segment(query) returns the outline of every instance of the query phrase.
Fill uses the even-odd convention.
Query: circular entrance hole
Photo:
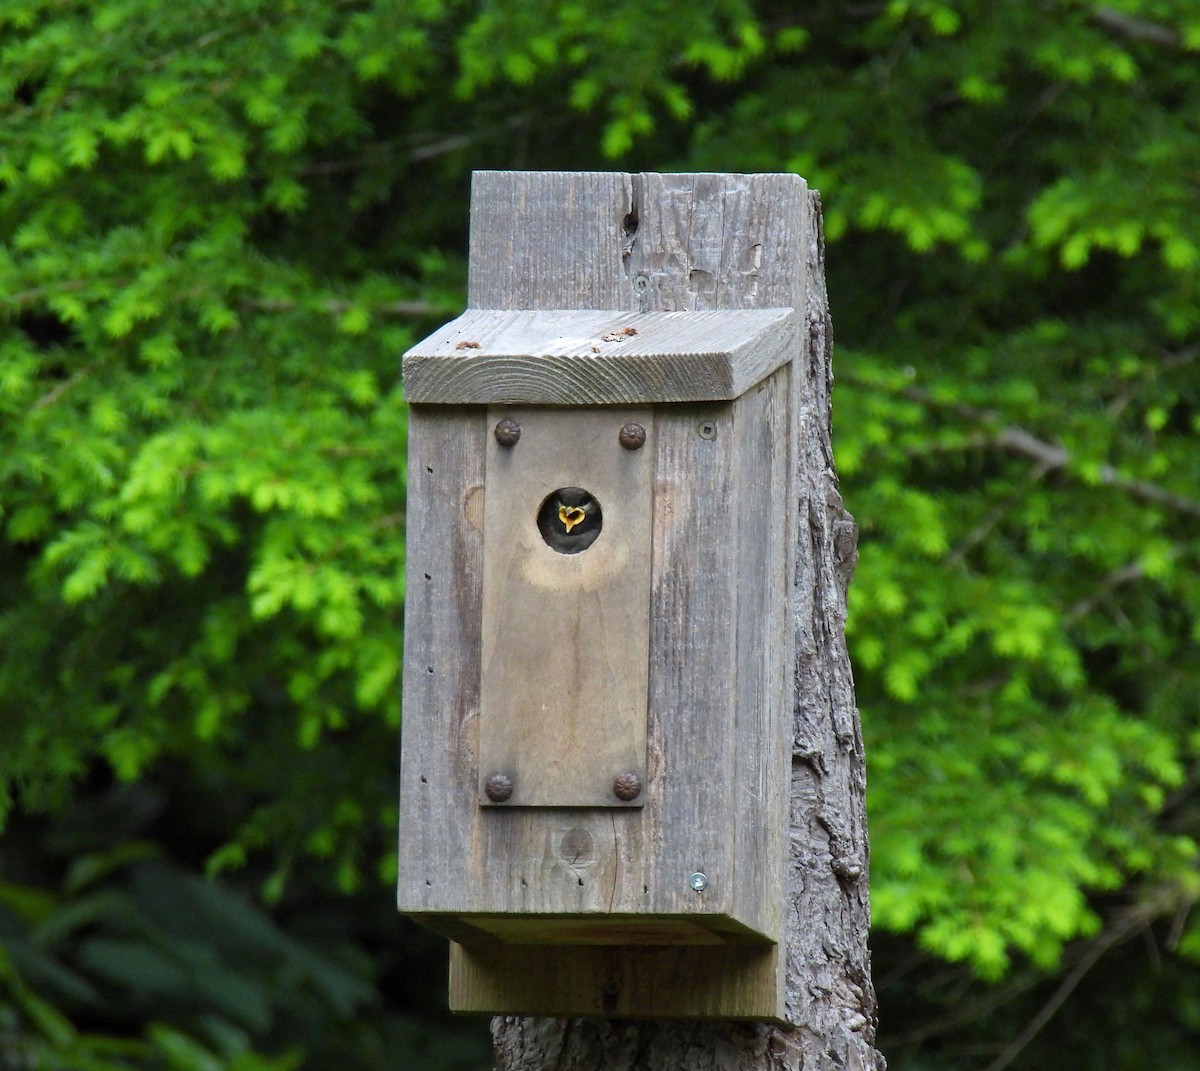
[[[587,490],[577,487],[563,487],[554,491],[544,499],[538,512],[537,525],[543,539],[556,552],[564,554],[579,553],[592,545],[600,534],[603,523],[602,509],[598,500]]]

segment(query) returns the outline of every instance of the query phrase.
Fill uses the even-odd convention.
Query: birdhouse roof
[[[637,313],[607,310],[469,310],[412,347],[403,357],[404,396],[413,403],[592,405],[667,402],[709,402],[735,399],[794,357],[799,345],[798,321],[793,308]]]

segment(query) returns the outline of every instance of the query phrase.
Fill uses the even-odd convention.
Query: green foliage
[[[518,86],[533,84],[539,77],[567,78],[567,100],[572,108],[586,112],[602,104],[605,113],[602,140],[604,156],[614,158],[626,153],[637,139],[654,133],[659,109],[675,120],[688,120],[695,109],[685,81],[691,71],[701,71],[719,82],[736,81],[766,48],[762,33],[750,5],[742,0],[720,0],[696,6],[684,20],[673,0],[621,0],[608,6],[601,20],[582,2],[561,4],[553,0],[504,0],[486,7],[460,37],[461,72],[458,91],[469,97],[502,78]]]
[[[162,813],[162,797],[142,785],[95,793],[87,806],[61,818],[42,842],[51,857],[39,859],[38,884],[0,880],[0,1062],[6,1067],[34,1066],[86,1071],[161,1068],[167,1071],[290,1071],[301,1066],[355,1067],[373,1048],[379,1055],[364,1066],[400,1070],[414,1060],[437,1071],[467,1071],[481,1065],[481,1039],[429,1026],[417,1038],[408,1019],[385,1014],[377,987],[387,956],[370,957],[354,941],[353,905],[315,913],[293,899],[277,921],[255,905],[242,888],[206,880],[167,858],[163,845],[140,836]],[[0,852],[0,867],[21,866],[20,853]],[[80,1025],[100,1022],[115,1033],[101,1034]],[[51,867],[62,875],[51,889],[44,884]]]
[[[109,777],[196,800],[184,863],[217,874],[242,870],[266,900],[282,905],[297,885],[334,907],[390,878],[395,747],[403,577],[405,411],[398,385],[399,353],[462,304],[467,175],[474,166],[799,171],[824,193],[830,291],[838,329],[835,443],[846,499],[863,530],[848,628],[869,752],[876,927],[986,980],[1051,975],[1107,942],[1130,909],[1183,957],[1200,957],[1196,923],[1200,696],[1199,210],[1194,147],[1200,137],[1200,19],[1191,0],[1052,0],[1044,5],[927,0],[858,4],[717,0],[682,10],[667,0],[592,6],[525,0],[470,4],[232,0],[9,1],[0,15],[0,806],[23,838]],[[46,1066],[283,1067],[310,1043],[278,1044],[270,1024],[303,1006],[303,971],[276,946],[296,985],[274,1002],[210,924],[194,940],[155,921],[154,895],[232,903],[178,871],[160,832],[148,859],[80,852],[75,879],[5,877],[0,1037],[28,1037]],[[129,1009],[154,1004],[205,955],[231,980],[167,1014],[125,1012],[88,993],[125,985]],[[343,1014],[353,1003],[314,983],[312,1003]],[[117,1018],[123,1035],[80,1026]]]
[[[284,756],[369,720],[385,732],[398,726],[399,612],[402,599],[404,409],[397,389],[397,358],[416,330],[395,320],[395,308],[436,317],[454,298],[438,275],[441,260],[416,250],[366,261],[355,255],[357,219],[338,183],[306,180],[311,154],[362,135],[368,128],[355,69],[388,29],[386,16],[353,18],[331,38],[332,14],[324,3],[275,13],[257,4],[162,5],[113,3],[56,10],[10,4],[4,59],[6,101],[0,228],[7,237],[0,268],[9,332],[3,345],[0,523],[14,555],[0,627],[0,690],[13,711],[0,728],[5,783],[21,786],[29,805],[51,797],[99,756],[130,781],[164,754],[190,753],[200,741],[218,756],[251,745]],[[276,810],[286,830],[265,811],[247,836],[259,844],[277,836],[338,859],[339,879],[348,888],[360,881],[355,831],[363,816],[291,800]],[[314,218],[322,221],[312,243],[294,239]],[[388,69],[407,47],[397,39]],[[260,772],[238,763],[251,782]]]

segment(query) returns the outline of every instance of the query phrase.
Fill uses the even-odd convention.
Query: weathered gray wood
[[[642,174],[631,177],[639,222],[624,269],[626,278],[646,280],[637,290],[639,311],[713,310],[791,308],[804,312],[803,203],[806,197],[805,181],[796,175]]]
[[[786,371],[779,371],[758,391],[734,403],[656,406],[644,451],[653,466],[649,711],[644,804],[641,812],[564,808],[539,812],[478,806],[477,779],[482,770],[478,690],[469,691],[469,706],[450,694],[406,693],[401,799],[403,829],[435,827],[446,832],[446,849],[401,838],[399,907],[453,937],[459,922],[494,932],[479,916],[506,912],[526,914],[506,930],[527,940],[594,932],[596,919],[628,914],[628,933],[642,919],[647,941],[667,918],[690,919],[729,942],[779,940],[785,813],[780,803],[787,767],[785,734],[780,733],[783,669],[778,644],[786,639],[787,575],[777,566],[772,580],[764,544],[783,545],[762,500],[773,498],[785,521],[790,514],[775,491],[787,481]],[[416,563],[448,546],[465,546],[481,556],[458,559],[472,579],[485,568],[471,517],[480,514],[477,457],[495,447],[491,419],[464,424],[463,435],[477,437],[475,445],[456,444],[447,456],[467,460],[461,485],[438,483],[435,505],[414,491],[410,524],[410,585],[422,582]],[[409,629],[443,628],[437,642],[464,644],[443,653],[458,664],[458,675],[444,680],[448,690],[481,671],[480,651],[465,628],[453,632],[420,605],[410,608]],[[465,582],[453,592],[453,624],[482,615],[482,590]],[[777,697],[772,704],[757,696],[773,658]],[[439,750],[448,746],[461,750],[476,765],[451,764]],[[688,885],[692,872],[705,873],[709,886],[699,894]],[[738,721],[739,698],[756,704],[756,712]],[[545,920],[555,915],[578,917],[576,928]],[[423,688],[431,674],[413,683],[412,667],[406,669],[406,687]],[[460,722],[452,733],[440,723],[448,712]],[[423,779],[435,769],[439,800]],[[442,407],[416,406],[425,422]],[[422,479],[420,455],[409,466]]]
[[[500,446],[493,435],[487,446],[480,737],[480,803],[489,806],[484,783],[495,773],[511,778],[512,795],[498,805],[642,807],[645,793],[624,802],[613,793],[614,778],[628,772],[645,783],[651,564],[652,445],[630,451],[619,443],[619,431],[627,421],[653,429],[651,408],[545,410],[489,409],[489,426],[504,418],[517,421],[522,432],[516,445]],[[544,499],[568,485],[585,488],[603,510],[601,534],[589,548],[577,554],[559,554],[544,541],[536,523]]]
[[[471,854],[475,824],[461,821],[461,807],[447,808],[447,788],[474,784],[477,761],[480,674],[477,659],[462,659],[460,651],[478,651],[481,640],[483,490],[485,466],[485,409],[412,406],[409,411],[406,534],[406,574],[403,703],[405,721],[400,780],[404,833],[399,842],[399,906],[403,910],[456,894],[457,861]]]
[[[787,773],[789,768],[791,679],[785,668],[792,650],[788,625],[791,588],[787,571],[787,548],[795,533],[788,493],[793,447],[789,432],[789,372],[784,368],[743,397],[735,407],[733,481],[738,490],[739,535],[735,570],[738,584],[737,725],[733,733],[738,747],[733,768],[734,839],[741,847],[737,854],[736,885],[779,891],[757,902],[763,913],[755,922],[758,930],[783,937],[784,882],[783,872],[787,855]]]
[[[470,310],[411,348],[403,358],[405,396],[410,402],[599,405],[626,403],[732,400],[791,359],[798,347],[796,314],[790,308],[716,312],[631,314],[620,310],[529,312]]]
[[[829,445],[830,334],[822,279],[819,204],[796,176],[485,174],[475,180],[470,301],[472,308],[625,310],[634,312],[795,308],[803,314],[801,355],[771,381],[734,404],[659,407],[654,426],[654,545],[651,649],[684,651],[679,673],[651,665],[647,800],[643,810],[506,811],[476,805],[480,648],[485,410],[414,405],[410,425],[410,499],[400,904],[470,946],[452,981],[457,1006],[493,1007],[488,990],[522,1000],[569,991],[571,1008],[609,992],[610,1015],[648,1006],[636,987],[645,965],[614,979],[611,965],[642,949],[590,946],[577,982],[563,964],[582,951],[513,944],[538,939],[539,912],[564,936],[585,939],[603,918],[648,919],[694,925],[729,942],[751,939],[773,924],[745,887],[771,881],[771,867],[783,866],[790,891],[776,967],[755,976],[756,1001],[785,970],[787,1028],[657,1020],[640,1023],[502,1017],[493,1024],[499,1069],[591,1069],[878,1068],[866,937],[868,921],[862,746],[842,632],[846,587],[854,562],[854,527],[839,498]],[[754,733],[772,739],[771,696],[782,694],[793,754],[785,860],[770,848],[779,825],[754,825],[772,792],[738,741]],[[781,481],[772,466],[788,453],[784,586],[793,585],[786,601],[769,597],[770,560],[753,573],[754,540],[766,538]],[[791,445],[787,453],[753,439],[750,406]],[[705,712],[740,710],[761,694],[756,724],[724,724]],[[695,963],[654,986],[681,995],[694,989]],[[681,1016],[723,1007],[729,992],[712,993],[705,975],[703,1006],[678,1004]],[[761,660],[781,627],[795,658]],[[691,869],[702,869],[712,881],[701,897],[686,887]],[[674,946],[696,958],[738,947]],[[757,846],[758,862],[738,858],[734,840]],[[531,912],[514,932],[504,912]],[[755,483],[757,457],[772,459]]]
[[[785,950],[787,1017],[793,1028],[763,1027],[757,1030],[711,1022],[652,1021],[636,1025],[593,1020],[500,1018],[493,1025],[499,1071],[573,1071],[651,1067],[658,1071],[728,1071],[773,1068],[874,1069],[884,1065],[874,1048],[875,1008],[867,948],[869,921],[862,743],[843,633],[846,589],[855,560],[853,523],[841,502],[830,448],[831,330],[825,294],[819,199],[795,175],[616,175],[608,187],[594,179],[495,174],[476,190],[497,202],[530,203],[553,215],[583,215],[598,225],[581,244],[566,243],[563,229],[539,234],[515,225],[486,239],[488,247],[513,253],[513,271],[496,255],[473,272],[472,306],[524,308],[629,308],[641,311],[794,307],[803,313],[804,357],[790,367],[789,424],[797,449],[789,476],[788,507],[798,539],[786,566],[794,591],[786,612],[797,658],[784,668],[793,745]],[[545,298],[528,294],[531,265],[536,265]],[[628,238],[619,222],[636,209],[637,233]],[[502,209],[487,215],[489,227],[503,224]],[[641,294],[631,284],[640,274],[648,280]]]
[[[475,172],[472,186],[468,304],[471,309],[638,309],[631,277],[624,272],[630,240],[627,230],[635,213],[631,175],[612,172],[539,172],[535,181],[522,180],[520,172]]]
[[[451,1001],[459,1010],[505,1014],[520,1010],[521,1001],[533,1000],[553,1012],[576,1015],[581,1007],[592,1015],[625,1019],[714,1018],[782,1021],[783,1007],[777,1000],[776,978],[780,957],[778,947],[620,947],[602,948],[524,947],[494,944],[469,948],[453,945]]]

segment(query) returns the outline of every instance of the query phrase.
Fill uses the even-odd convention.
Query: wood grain
[[[515,312],[471,309],[406,352],[403,363],[405,397],[411,402],[546,404],[579,406],[629,403],[733,400],[792,358],[798,346],[796,317],[790,308],[720,312],[630,314],[618,310],[590,311]]]
[[[626,313],[795,308],[802,328],[792,359],[731,402],[655,405],[646,802],[642,809],[498,808],[477,805],[483,547],[479,520],[486,426],[483,407],[413,406],[405,691],[400,904],[435,928],[468,942],[452,952],[454,1006],[503,1012],[493,1025],[499,1069],[662,1068],[875,1068],[874,1013],[866,940],[869,919],[861,736],[842,631],[854,528],[837,492],[830,445],[830,329],[824,293],[819,204],[797,176],[537,174],[489,172],[475,177],[469,306],[487,310],[596,310]],[[795,1029],[757,1031],[668,1018],[610,1026],[603,1017],[739,1015],[785,1018]],[[556,938],[634,941],[660,936],[663,946],[538,944],[539,930]],[[693,924],[722,945],[670,944],[664,926],[677,937]],[[529,1008],[600,1019],[517,1018]],[[761,892],[782,877],[788,893],[771,906]],[[687,885],[694,869],[711,879],[701,895]],[[729,956],[758,964],[744,973]]]
[[[401,823],[436,829],[446,845],[423,838],[421,853],[401,838],[401,908],[447,933],[444,916],[507,912],[532,916],[575,915],[599,919],[612,914],[640,916],[651,933],[663,917],[687,917],[711,931],[764,941],[779,939],[782,889],[763,885],[763,877],[781,870],[786,812],[769,809],[787,775],[787,753],[764,731],[766,714],[756,712],[739,722],[739,664],[782,663],[771,629],[786,604],[786,576],[776,570],[773,600],[766,565],[748,563],[765,541],[778,537],[743,501],[757,502],[763,492],[739,485],[738,471],[771,488],[786,471],[786,440],[777,425],[752,431],[756,419],[738,422],[738,403],[656,406],[644,455],[653,465],[647,756],[644,806],[640,812],[557,807],[552,813],[477,806],[481,748],[478,686],[467,690],[467,705],[452,694],[406,698]],[[410,567],[466,539],[465,578],[457,579],[452,614],[413,606],[406,629],[441,628],[436,644],[464,643],[442,654],[459,672],[443,681],[449,690],[481,675],[482,632],[470,633],[463,623],[482,618],[484,543],[454,502],[470,503],[495,414],[466,423],[461,437],[478,437],[447,451],[448,469],[470,457],[458,486],[450,475],[435,489],[436,503],[414,495],[410,525]],[[699,895],[687,882],[693,872],[705,873],[709,886]],[[464,752],[452,763],[441,751],[447,740]],[[780,857],[773,862],[759,858],[773,841]],[[422,779],[424,769],[436,770],[436,792]],[[778,396],[787,373],[779,372],[769,393]],[[420,406],[424,421],[443,407]],[[440,722],[447,715],[459,721],[449,732]],[[409,466],[420,479],[420,456],[414,455]],[[758,611],[770,601],[776,616]],[[410,799],[426,805],[410,812]],[[414,687],[431,683],[429,672]],[[761,785],[772,781],[774,796]]]
[[[622,1019],[671,1018],[751,1019],[781,1021],[782,1008],[772,1002],[780,957],[775,947],[580,947],[487,945],[468,948],[454,944],[451,953],[451,1006],[460,1011],[516,1016],[531,999],[557,1015],[588,1015]]]
[[[519,172],[478,171],[472,181],[468,307],[486,309],[638,309],[632,279],[625,271],[630,241],[626,221],[634,212],[632,176],[613,172],[539,172],[536,181],[526,181]]]
[[[408,423],[408,499],[406,513],[406,576],[402,738],[398,900],[401,910],[417,910],[445,899],[452,904],[462,888],[458,878],[463,859],[471,857],[475,830],[466,807],[455,799],[465,785],[473,805],[477,766],[479,690],[478,650],[481,642],[482,528],[467,521],[484,483],[486,412],[481,408],[411,406]]]
[[[871,1071],[885,1065],[874,1048],[875,1006],[867,948],[869,921],[862,742],[843,632],[846,588],[854,563],[852,522],[839,496],[831,448],[832,331],[824,285],[820,201],[793,175],[627,175],[639,224],[622,264],[597,284],[601,299],[587,305],[648,311],[795,307],[805,337],[789,369],[787,426],[792,452],[786,495],[791,526],[784,552],[791,594],[787,609],[788,653],[772,671],[782,675],[787,696],[785,728],[793,737],[782,969],[790,1029],[751,1032],[717,1023],[661,1020],[616,1029],[601,1021],[503,1017],[493,1023],[498,1071],[582,1071],[593,1066],[619,1071],[637,1066],[669,1071],[826,1068],[832,1071]],[[539,185],[534,173],[505,178],[513,190]],[[584,192],[579,185],[572,194],[557,189],[562,211]],[[564,249],[541,254],[569,260],[580,251]],[[626,288],[640,274],[648,283],[640,294]],[[565,307],[559,292],[542,308]]]
[[[520,441],[506,448],[487,435],[479,785],[481,805],[491,805],[483,786],[493,772],[512,778],[513,792],[500,806],[569,806],[642,807],[645,793],[625,802],[613,795],[614,778],[632,772],[645,784],[651,564],[651,491],[653,446],[631,451],[619,445],[618,432],[626,422],[638,422],[653,431],[652,409],[489,409],[488,427],[505,418],[519,422]],[[591,493],[602,509],[602,529],[595,543],[578,554],[560,554],[546,544],[536,522],[544,499],[563,487],[581,487]]]

